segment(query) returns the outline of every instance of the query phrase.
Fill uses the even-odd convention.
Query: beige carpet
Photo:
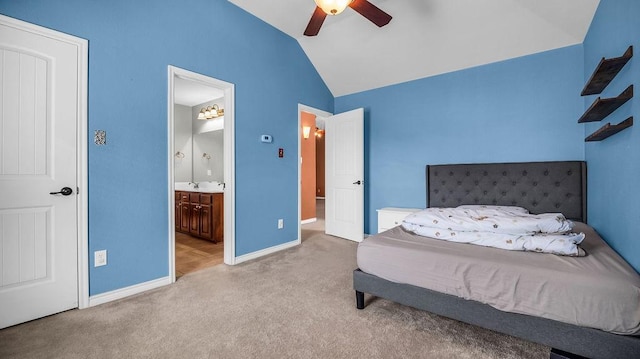
[[[355,268],[355,243],[324,235],[320,230],[321,222],[305,226],[302,245],[267,257],[232,267],[221,265],[184,276],[175,284],[122,300],[83,310],[74,310],[6,329],[0,331],[0,358],[474,358],[549,358],[548,348],[378,299],[368,299],[368,306],[362,311],[356,310],[351,271]]]

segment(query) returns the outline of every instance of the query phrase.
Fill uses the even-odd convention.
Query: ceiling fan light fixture
[[[331,15],[337,15],[344,11],[346,8],[353,0],[314,0],[318,7],[320,7],[326,14]]]

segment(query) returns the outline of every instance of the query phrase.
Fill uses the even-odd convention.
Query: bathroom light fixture
[[[197,118],[200,120],[208,120],[224,116],[224,109],[220,109],[218,105],[214,104],[213,106],[203,107],[200,111]]]
[[[331,15],[337,15],[344,11],[346,8],[353,0],[314,0],[318,7],[320,7],[326,14]]]
[[[308,126],[303,126],[303,135],[304,139],[308,139],[310,134],[310,129],[312,129]]]

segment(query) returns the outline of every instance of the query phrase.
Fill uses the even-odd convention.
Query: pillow
[[[515,206],[508,206],[486,205],[462,205],[455,208],[462,209],[481,210],[485,209],[490,210],[497,210],[511,213],[516,214],[529,214],[528,210],[524,208]]]

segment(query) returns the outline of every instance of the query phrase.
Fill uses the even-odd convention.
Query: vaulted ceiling
[[[314,0],[228,0],[238,6],[296,39],[331,91],[336,97],[453,71],[582,43],[600,0],[368,0],[394,17],[389,24],[380,28],[349,8],[337,16],[327,16],[318,36],[306,37],[303,33],[316,6]]]

